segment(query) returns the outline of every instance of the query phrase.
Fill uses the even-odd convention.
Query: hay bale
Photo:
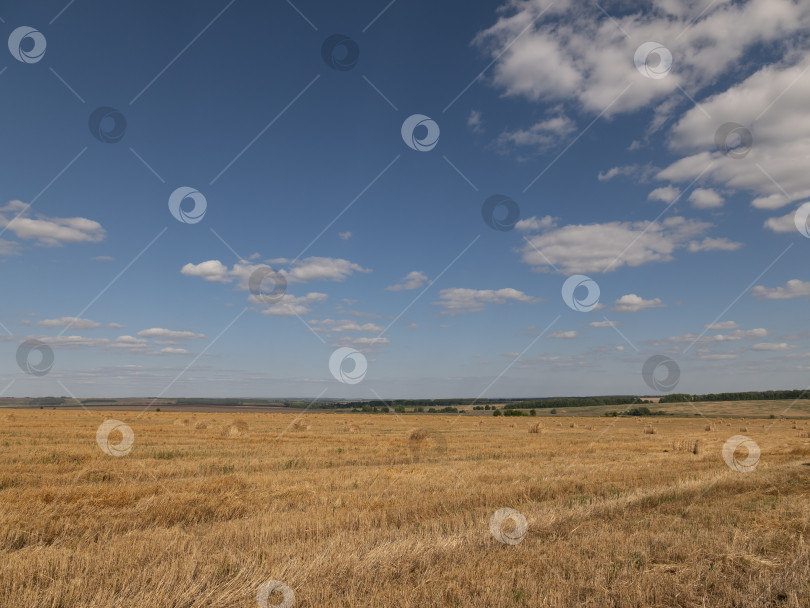
[[[678,452],[682,452],[691,453],[697,455],[700,449],[699,446],[699,440],[695,439],[678,439],[673,442],[673,451]]]
[[[748,432],[748,428],[745,426],[741,426],[739,430],[741,431],[739,432]]]
[[[178,419],[174,420],[173,424],[176,426],[183,427],[187,427],[191,425],[191,423],[190,419],[186,418],[180,418],[182,419]]]
[[[644,434],[657,434],[657,429],[651,425],[647,425],[644,429]]]
[[[221,435],[225,437],[240,437],[248,434],[249,428],[248,424],[242,420],[236,420],[224,425],[221,430]]]
[[[715,427],[711,424],[707,424],[704,430],[708,432],[713,431],[715,431]]]
[[[352,433],[356,433],[360,432],[360,427],[356,425],[353,424],[348,426],[348,432]]]
[[[420,441],[428,437],[429,433],[426,429],[420,428],[415,428],[410,431],[408,435],[408,439],[412,441]]]
[[[197,430],[205,430],[209,427],[208,426],[205,422],[201,421],[197,421],[194,425],[194,429]]]
[[[539,434],[540,432],[541,426],[539,422],[532,425],[529,425],[528,432],[531,434]]]

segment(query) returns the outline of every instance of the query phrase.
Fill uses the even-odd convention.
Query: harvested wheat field
[[[160,607],[510,607],[514,606],[683,607],[810,606],[810,450],[807,421],[655,419],[653,434],[633,418],[544,421],[535,431],[520,419],[344,414],[210,414],[15,410],[0,413],[0,606],[61,608]],[[741,449],[723,446],[747,427]]]

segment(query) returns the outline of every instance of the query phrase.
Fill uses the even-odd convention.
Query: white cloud
[[[309,324],[327,329],[331,332],[341,333],[346,332],[357,332],[380,333],[385,329],[378,325],[371,323],[360,324],[354,321],[346,320],[341,320],[325,319],[320,321],[312,320]]]
[[[92,329],[100,327],[100,323],[87,319],[83,319],[75,317],[64,316],[59,318],[42,320],[36,323],[37,325],[47,327],[69,327],[76,330],[81,330]]]
[[[189,350],[182,348],[167,347],[160,349],[160,353],[170,354],[183,355],[190,354]]]
[[[426,274],[420,271],[410,271],[404,278],[401,283],[386,287],[386,290],[392,291],[411,290],[421,288],[428,280]]]
[[[787,0],[750,0],[746,2],[679,2],[664,0],[644,4],[645,11],[626,3],[610,18],[587,0],[570,0],[550,4],[536,0],[509,0],[501,10],[501,16],[493,26],[478,35],[475,41],[496,59],[491,82],[508,96],[525,98],[531,101],[564,101],[572,98],[588,112],[594,114],[604,111],[606,116],[638,109],[656,101],[682,97],[677,86],[696,92],[742,65],[744,51],[768,42],[779,42],[794,34],[800,34],[810,26],[810,8],[804,3]],[[633,58],[640,41],[662,41],[673,54],[674,69],[664,79],[647,79],[634,68]],[[633,86],[621,95],[629,82]]]
[[[439,295],[440,299],[436,304],[444,307],[443,314],[456,314],[483,310],[486,304],[502,304],[512,301],[531,303],[537,302],[538,300],[518,290],[510,288],[495,290],[479,290],[464,288],[450,288],[441,290]]]
[[[208,281],[225,283],[231,281],[229,274],[228,268],[218,260],[210,260],[197,264],[187,263],[181,268],[181,273],[188,276],[195,276],[200,277]]]
[[[693,241],[689,243],[687,250],[692,253],[697,252],[720,250],[718,251],[735,251],[744,245],[741,243],[732,241],[726,238],[715,238],[707,237],[700,241]]]
[[[97,261],[114,261],[114,258],[110,256],[96,256],[90,259]]]
[[[359,265],[340,258],[311,257],[295,261],[284,258],[269,260],[270,265],[290,265],[287,269],[275,269],[290,283],[297,282],[304,283],[316,280],[329,280],[341,282],[355,272],[371,272]],[[243,260],[238,262],[230,269],[218,260],[210,260],[197,264],[188,263],[182,267],[181,273],[190,276],[197,276],[209,281],[228,283],[237,280],[239,289],[247,290],[250,276],[254,271],[263,266],[262,264],[250,264]]]
[[[776,351],[787,350],[796,348],[796,346],[788,344],[789,343],[782,343],[758,343],[751,346],[751,349],[757,351]]]
[[[724,199],[715,190],[704,188],[695,188],[689,196],[689,200],[695,208],[702,208],[702,209],[723,207]]]
[[[616,312],[629,313],[635,313],[645,309],[665,307],[666,306],[659,297],[649,300],[645,300],[641,297],[635,294],[627,294],[622,296],[614,302],[614,309]]]
[[[780,287],[768,288],[760,285],[756,286],[751,290],[754,296],[765,299],[789,299],[806,296],[810,296],[810,283],[797,279],[788,280],[785,286]]]
[[[620,324],[618,322],[610,321],[598,321],[589,323],[589,327],[599,328],[616,327]]]
[[[543,230],[555,226],[555,218],[549,216],[545,216],[541,218],[537,218],[536,216],[532,216],[532,217],[520,220],[516,222],[515,227],[517,230],[526,232]]]
[[[679,248],[683,248],[692,239],[705,233],[711,224],[676,216],[657,222],[612,222],[601,224],[569,225],[530,237],[521,250],[523,261],[541,271],[548,271],[551,262],[567,274],[611,271],[624,266],[634,267],[653,262],[668,262],[674,259],[673,253]]]
[[[171,330],[163,328],[151,328],[137,332],[137,335],[146,338],[157,338],[167,340],[201,339],[207,337],[203,334],[197,334],[190,331],[185,331]]]
[[[734,321],[728,320],[730,321],[724,321],[711,324],[704,325],[705,328],[709,330],[722,330],[735,329],[739,327],[739,324]]]
[[[648,194],[648,200],[656,200],[667,203],[670,203],[680,196],[680,189],[673,186],[666,186],[657,188]]]
[[[533,124],[527,129],[521,129],[501,133],[497,140],[499,145],[504,146],[510,145],[536,148],[540,150],[545,150],[557,144],[576,130],[576,124],[566,116],[554,116]]]
[[[20,201],[12,201],[0,209],[0,227],[13,233],[19,238],[23,239],[36,240],[37,244],[45,246],[60,246],[66,243],[100,242],[105,239],[106,233],[100,223],[83,217],[62,218],[37,215],[35,219],[30,217],[30,206]]]
[[[327,299],[327,295],[322,293],[313,292],[303,296],[297,297],[290,294],[284,294],[280,300],[263,310],[262,314],[266,315],[287,317],[306,314],[310,312],[310,304]],[[255,303],[262,303],[264,302],[252,295],[248,299]]]
[[[352,232],[348,231],[346,231],[338,234],[339,238],[343,240],[349,240],[352,236]]]
[[[806,101],[810,96],[810,79],[801,76],[810,65],[810,53],[794,51],[789,61],[765,66],[752,75],[723,92],[701,101],[702,109],[693,108],[686,112],[672,129],[670,144],[671,150],[684,156],[659,173],[659,178],[677,182],[690,182],[703,173],[703,178],[733,192],[748,192],[753,207],[761,209],[776,209],[810,196],[810,175],[806,168],[806,159],[810,153],[810,122],[806,120]],[[717,151],[714,140],[716,129],[730,120],[750,130],[753,140],[750,150],[743,158],[732,158]],[[802,2],[805,20],[810,6]],[[703,111],[714,117],[709,120]]]
[[[483,125],[482,116],[481,112],[473,109],[470,113],[467,119],[467,126],[471,128],[474,133],[479,133],[483,131]]]
[[[776,233],[792,233],[797,231],[794,218],[795,210],[783,216],[768,218],[762,226]]]
[[[726,334],[717,334],[711,335],[705,334],[701,336],[693,333],[682,335],[668,337],[667,342],[688,343],[709,343],[733,341],[748,339],[762,338],[768,336],[769,332],[763,328],[758,328],[749,330],[736,330]]]
[[[579,332],[571,330],[572,331],[559,331],[552,333],[547,336],[548,338],[557,339],[575,339]]]

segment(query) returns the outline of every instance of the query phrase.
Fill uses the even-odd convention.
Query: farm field
[[[5,409],[0,412],[0,606],[52,607],[380,607],[701,607],[810,606],[810,421],[794,420],[672,418],[502,417],[337,414],[213,413]],[[736,434],[750,438],[760,450],[759,460],[743,448],[735,454],[737,470],[724,462],[723,445]],[[96,438],[100,426],[111,417],[126,423],[106,437]],[[493,514],[510,515],[500,524]]]

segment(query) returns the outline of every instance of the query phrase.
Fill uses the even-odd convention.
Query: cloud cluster
[[[509,302],[534,303],[540,300],[513,288],[506,288],[495,290],[480,290],[465,288],[449,288],[440,291],[438,305],[443,308],[442,314],[453,315],[484,310],[486,304],[503,304]]]

